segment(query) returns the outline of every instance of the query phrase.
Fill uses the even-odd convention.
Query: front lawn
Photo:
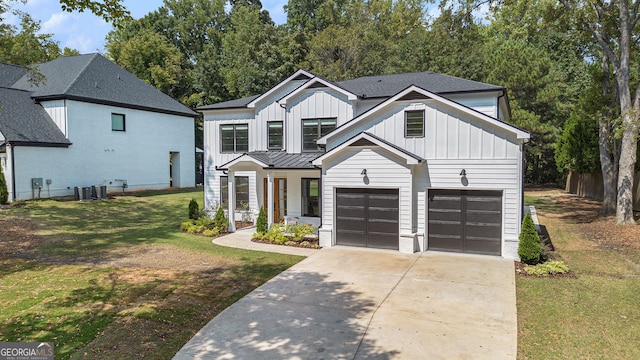
[[[210,238],[180,232],[179,223],[188,216],[187,207],[190,198],[196,198],[202,206],[202,191],[177,192],[151,192],[102,201],[87,202],[44,200],[26,202],[24,207],[0,211],[0,309],[0,340],[5,341],[51,341],[55,343],[56,359],[79,358],[169,358],[205,324],[218,313],[253,289],[302,259],[294,256],[247,251],[213,245]]]
[[[526,203],[535,205],[541,225],[546,228],[555,247],[557,255],[564,260],[574,273],[576,277],[542,278],[516,276],[519,336],[518,337],[518,359],[582,359],[597,358],[620,359],[640,359],[640,247],[628,245],[628,238],[634,238],[638,243],[637,228],[620,229],[615,226],[612,218],[603,218],[598,215],[599,202],[556,192],[528,192],[525,198]],[[602,224],[598,229],[593,224]],[[596,240],[605,237],[606,241]]]

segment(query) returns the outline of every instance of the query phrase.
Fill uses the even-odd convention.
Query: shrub
[[[209,237],[213,237],[219,234],[219,232],[218,230],[214,228],[215,229],[205,229],[202,233],[202,235]]]
[[[560,261],[551,261],[543,263],[532,266],[526,266],[525,271],[530,275],[547,276],[555,274],[564,274],[568,272],[569,268],[564,262]]]
[[[8,200],[8,191],[6,181],[4,175],[2,171],[2,167],[0,165],[0,204],[7,204]]]
[[[268,229],[268,225],[266,216],[265,211],[263,207],[261,207],[259,211],[259,214],[256,223],[256,231],[259,233],[266,233]]]
[[[199,218],[200,217],[200,213],[198,204],[196,200],[192,198],[190,202],[189,203],[188,209],[189,219],[193,219],[195,220]]]
[[[542,256],[542,248],[540,244],[540,239],[530,214],[528,212],[522,222],[522,229],[519,238],[518,254],[523,262],[530,265],[538,264],[541,260]]]
[[[293,241],[299,242],[303,241],[305,236],[315,233],[315,227],[309,224],[299,224],[297,225],[289,225],[286,230],[286,232],[292,234]]]
[[[215,216],[214,225],[215,223],[214,228],[217,229],[219,233],[226,232],[228,228],[228,220],[226,216],[225,215],[224,210],[220,205],[217,210]]]

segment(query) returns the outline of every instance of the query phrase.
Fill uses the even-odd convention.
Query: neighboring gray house
[[[37,66],[45,81],[36,85],[30,82],[30,73],[22,67],[0,63],[0,163],[7,179],[10,200],[16,200],[73,194],[74,186],[105,185],[111,190],[161,189],[171,186],[184,187],[195,186],[195,149],[194,118],[197,114],[97,53],[61,58]]]
[[[205,201],[207,206],[225,202],[238,208],[246,202],[255,215],[261,206],[267,209],[269,224],[292,217],[319,226],[320,245],[325,246],[343,245],[391,249],[406,252],[436,250],[486,254],[516,259],[522,211],[524,145],[530,134],[507,123],[510,113],[506,90],[501,87],[430,72],[365,77],[336,83],[328,81],[309,72],[300,70],[263,94],[201,107],[205,122]]]

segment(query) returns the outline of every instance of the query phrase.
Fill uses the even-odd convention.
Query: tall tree
[[[632,74],[640,70],[640,62],[635,61],[635,70],[631,68],[634,61],[632,54],[632,48],[637,48],[640,39],[637,27],[640,16],[640,1],[620,0],[614,0],[607,2],[588,0],[560,0],[572,16],[580,20],[583,25],[590,33],[599,46],[613,70],[622,120],[621,125],[622,134],[618,172],[616,219],[616,224],[636,224],[633,213],[633,188],[637,159],[638,137],[640,133],[640,82],[633,78]]]

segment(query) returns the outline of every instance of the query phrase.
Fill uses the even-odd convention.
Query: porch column
[[[230,232],[235,232],[236,228],[235,227],[235,208],[236,200],[235,202],[236,196],[235,177],[233,171],[228,171],[228,219],[229,223],[228,230]]]
[[[268,225],[269,227],[273,224],[274,220],[274,180],[272,172],[269,171],[267,174],[267,211]]]

